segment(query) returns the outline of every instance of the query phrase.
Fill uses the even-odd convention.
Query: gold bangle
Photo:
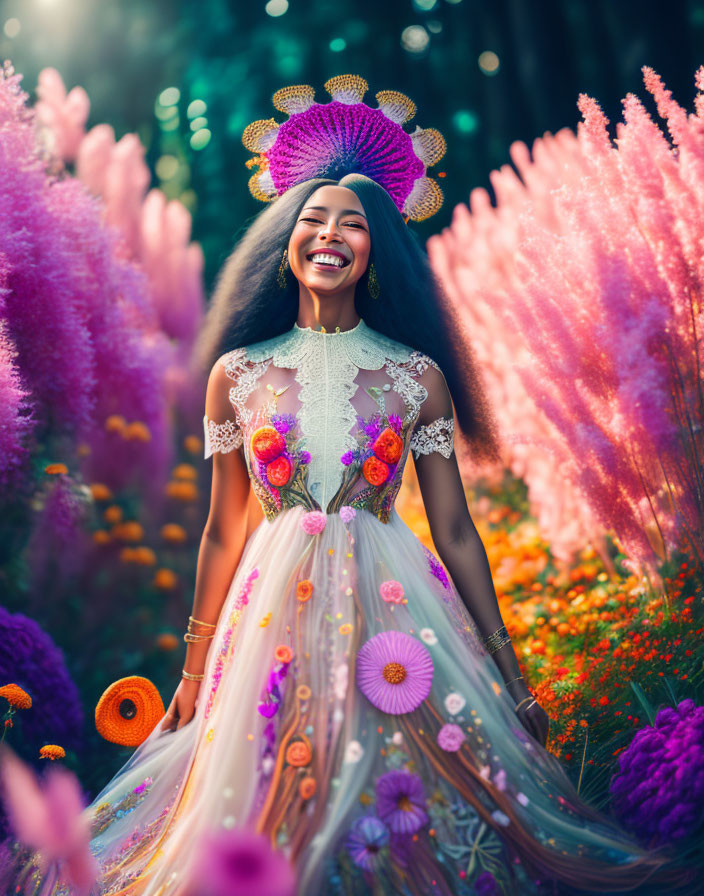
[[[494,654],[503,647],[512,642],[504,624],[500,628],[483,639],[485,645],[489,653],[493,655]]]
[[[218,624],[213,624],[202,621],[195,618],[191,615],[189,615],[189,622],[191,622],[204,626],[211,628],[216,628]]]
[[[201,681],[205,678],[204,674],[195,674],[189,673],[182,669],[182,677],[188,680]]]
[[[528,701],[532,701],[535,702],[535,697],[534,699],[531,695],[524,698],[514,707],[514,711],[518,714],[518,710]]]
[[[215,635],[199,635],[188,632],[183,635],[184,641],[188,643],[198,643],[202,641],[212,639]]]
[[[519,675],[519,676],[504,683],[507,685],[512,683],[515,681],[523,679],[524,677],[523,675]]]

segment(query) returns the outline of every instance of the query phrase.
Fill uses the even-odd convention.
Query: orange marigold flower
[[[274,654],[277,661],[281,663],[290,663],[292,659],[293,655],[291,648],[287,645],[281,644],[276,647]]]
[[[174,572],[167,568],[161,568],[156,571],[153,580],[153,586],[161,590],[172,590],[178,583],[178,578]]]
[[[139,421],[134,421],[126,426],[122,434],[125,439],[145,442],[149,442],[151,439],[151,434],[147,425]]]
[[[68,469],[66,465],[62,463],[52,463],[45,466],[44,471],[45,473],[53,475],[62,474],[68,474]]]
[[[123,516],[123,510],[117,505],[111,505],[106,508],[103,514],[103,517],[106,522],[110,524],[114,524],[120,522]]]
[[[167,496],[185,502],[197,500],[198,495],[198,490],[196,484],[192,482],[181,480],[173,480],[168,482],[165,489]]]
[[[257,459],[267,463],[273,460],[283,453],[286,446],[285,440],[282,434],[277,431],[273,426],[265,425],[260,427],[252,434],[251,441],[251,448],[252,452]]]
[[[100,545],[105,545],[111,543],[111,537],[109,533],[105,530],[96,530],[92,536],[94,543]]]
[[[190,454],[201,456],[204,449],[204,444],[202,439],[195,435],[189,435],[184,438],[183,445],[185,450]]]
[[[377,457],[388,464],[393,464],[397,463],[401,456],[403,449],[403,441],[399,435],[391,428],[387,426],[379,435],[374,443],[372,450]]]
[[[4,697],[10,705],[20,709],[29,709],[32,705],[32,697],[17,684],[11,683],[0,688],[0,697]]]
[[[158,636],[156,643],[158,648],[165,651],[170,651],[178,648],[180,644],[180,641],[178,637],[172,633],[163,633]]]
[[[312,756],[312,752],[310,746],[305,741],[296,741],[288,745],[286,752],[285,757],[289,765],[296,767],[305,767],[311,762]]]
[[[306,775],[299,783],[299,794],[303,800],[308,800],[315,794],[317,787],[315,778]]]
[[[134,562],[140,565],[150,566],[156,564],[157,560],[155,552],[150,548],[146,546],[140,546],[134,549]]]
[[[184,543],[187,539],[187,530],[182,526],[175,523],[168,523],[161,527],[161,535],[164,540],[176,544]]]
[[[101,483],[93,483],[89,486],[93,499],[96,501],[103,501],[112,500],[113,494],[109,487]]]
[[[135,549],[129,547],[125,547],[120,551],[119,558],[120,562],[124,564],[135,562]]]
[[[309,600],[313,592],[313,584],[310,580],[306,579],[298,582],[296,588],[297,598],[301,603]]]
[[[120,415],[110,415],[106,420],[104,426],[105,430],[108,432],[122,433],[127,425],[124,417]]]
[[[280,487],[286,484],[289,480],[291,475],[292,467],[291,463],[286,456],[281,455],[266,465],[266,476],[270,484],[276,487]]]
[[[390,472],[388,465],[374,455],[373,455],[364,462],[362,469],[364,478],[372,485],[377,486],[382,484],[388,479]]]
[[[183,463],[176,466],[172,472],[173,478],[179,480],[186,480],[193,481],[197,480],[198,476],[197,470],[192,464]]]
[[[164,706],[157,687],[148,679],[140,676],[130,676],[116,681],[106,689],[98,702],[95,712],[95,722],[98,733],[106,740],[126,746],[138,746],[147,738],[164,714]]]
[[[48,744],[40,748],[39,754],[41,758],[53,760],[66,757],[65,750],[60,745]]]
[[[112,532],[113,536],[123,541],[134,542],[138,542],[142,540],[144,536],[144,530],[139,522],[132,520],[121,523],[115,527]]]

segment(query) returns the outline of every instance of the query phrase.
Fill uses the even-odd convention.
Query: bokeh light
[[[279,17],[287,12],[289,5],[288,0],[269,0],[265,6],[265,12],[272,17]]]
[[[346,41],[342,38],[336,38],[330,41],[329,47],[332,52],[340,52],[344,50],[347,46]]]
[[[424,27],[419,25],[407,26],[402,32],[401,37],[401,44],[404,50],[413,54],[422,54],[427,48],[430,40],[430,36]]]
[[[203,100],[197,99],[188,104],[187,115],[190,118],[194,118],[205,115],[207,108],[206,104]]]
[[[155,170],[157,177],[161,180],[168,180],[175,176],[179,167],[178,159],[172,155],[165,154],[158,159],[155,166]]]
[[[500,61],[498,55],[492,51],[483,51],[478,58],[478,64],[480,69],[485,75],[492,76],[498,73],[500,66]]]
[[[206,147],[210,141],[212,135],[210,130],[206,128],[202,128],[192,135],[190,142],[192,149],[196,150],[200,150]]]
[[[158,103],[165,107],[176,105],[180,99],[180,92],[178,88],[174,87],[170,87],[163,90],[158,97]]]
[[[462,109],[455,112],[452,119],[453,125],[458,132],[462,134],[471,134],[475,132],[479,129],[479,119],[476,113],[470,110]]]
[[[5,35],[10,39],[17,37],[21,29],[21,24],[17,18],[8,18],[4,24],[3,30]]]
[[[190,126],[192,131],[196,131],[207,126],[208,122],[206,117],[200,116],[191,120]]]
[[[415,9],[419,11],[424,12],[429,11],[435,8],[437,4],[437,0],[412,0],[412,4]]]

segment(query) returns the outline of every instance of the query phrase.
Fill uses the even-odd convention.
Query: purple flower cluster
[[[610,786],[615,811],[624,825],[636,834],[646,845],[653,846],[682,839],[696,832],[704,822],[704,706],[696,706],[691,698],[680,702],[675,710],[667,706],[658,712],[653,726],[648,726],[637,732],[630,744],[619,756],[619,771],[613,776]]]
[[[449,588],[449,580],[446,571],[431,551],[423,546],[429,563],[430,572],[442,583],[445,588]]]
[[[78,690],[68,671],[61,651],[35,621],[21,614],[12,614],[0,606],[0,684],[16,683],[30,694],[33,700],[31,709],[18,713],[15,721],[21,724],[22,740],[33,752],[45,743],[57,743],[67,750],[79,748],[84,718]]]
[[[280,434],[285,434],[295,426],[296,420],[295,416],[290,413],[285,414],[273,414],[271,417],[271,423]]]

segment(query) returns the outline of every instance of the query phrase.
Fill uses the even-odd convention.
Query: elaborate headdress
[[[408,219],[419,221],[426,219],[439,210],[443,201],[443,194],[437,182],[426,174],[427,168],[437,163],[446,151],[446,140],[437,129],[421,129],[418,125],[413,133],[407,133],[401,126],[415,116],[416,106],[406,95],[395,91],[381,91],[376,94],[378,108],[372,108],[361,101],[369,86],[359,75],[341,75],[329,79],[324,86],[333,99],[326,104],[315,103],[314,88],[308,85],[295,85],[280,89],[272,97],[273,106],[290,117],[281,124],[272,119],[254,121],[245,128],[242,138],[244,146],[257,155],[246,163],[248,168],[258,165],[259,169],[249,180],[249,191],[258,199],[268,202],[275,200],[295,184],[316,177],[339,179],[349,173],[363,174],[381,185],[389,194],[402,214]]]

